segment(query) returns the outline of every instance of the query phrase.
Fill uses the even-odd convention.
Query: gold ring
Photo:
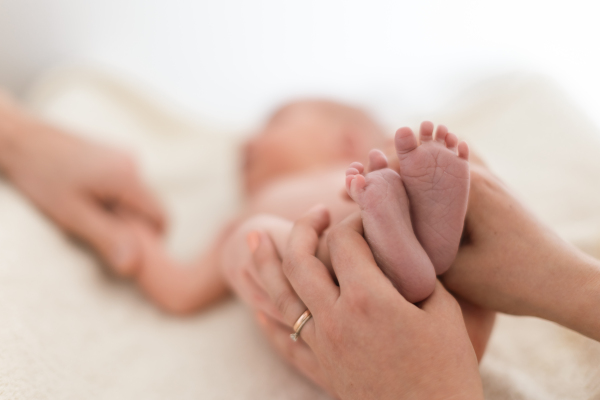
[[[293,327],[294,333],[290,335],[291,338],[295,343],[300,335],[300,332],[303,327],[308,321],[312,316],[311,312],[307,309],[298,319],[294,325]]]

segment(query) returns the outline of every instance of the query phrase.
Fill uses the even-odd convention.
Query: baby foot
[[[409,301],[414,303],[424,300],[433,292],[435,285],[435,271],[431,262],[413,232],[409,208],[409,200],[400,175],[388,167],[387,159],[381,151],[373,150],[369,156],[369,173],[363,175],[364,169],[361,163],[352,163],[346,173],[346,188],[350,197],[359,205],[366,238],[373,252],[376,262],[404,297]]]
[[[422,122],[420,129],[420,144],[410,128],[402,128],[397,131],[395,138],[395,144],[400,164],[400,173],[410,201],[410,208],[415,234],[430,259],[438,275],[444,273],[450,266],[456,256],[461,237],[467,208],[469,185],[468,145],[464,142],[459,143],[456,136],[448,131],[444,125],[438,126],[434,139],[433,134],[434,128],[432,122]]]

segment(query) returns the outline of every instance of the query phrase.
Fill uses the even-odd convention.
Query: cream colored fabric
[[[565,238],[593,256],[600,258],[600,130],[551,83],[538,77],[513,75],[486,82],[475,88],[458,103],[448,108],[438,118],[467,140],[492,168],[527,204],[538,216]],[[533,318],[522,318],[500,315],[481,367],[487,399],[600,399],[600,344],[554,324]],[[557,298],[557,302],[570,300]]]
[[[323,399],[327,397],[275,356],[253,322],[253,316],[237,301],[229,300],[205,313],[186,318],[178,318],[161,313],[132,286],[110,278],[91,255],[66,238],[3,180],[0,184],[0,366],[0,399],[146,399]],[[236,171],[237,139],[231,135],[195,122],[142,99],[135,91],[91,71],[71,70],[51,75],[34,90],[30,101],[38,113],[72,131],[129,148],[139,156],[145,176],[164,202],[173,220],[168,244],[181,257],[189,256],[209,244],[211,235],[235,210],[240,199]]]
[[[176,318],[157,311],[134,287],[109,277],[90,254],[66,238],[6,182],[0,184],[0,399],[133,399],[318,399],[327,397],[279,360],[258,332],[247,309],[235,300],[227,301],[205,313],[188,318]],[[164,201],[173,219],[169,245],[176,254],[186,258],[208,244],[212,234],[238,206],[240,199],[236,174],[239,137],[223,130],[211,127],[170,110],[162,101],[147,102],[145,93],[88,70],[68,70],[48,76],[31,94],[32,107],[40,114],[72,131],[129,148],[139,156],[146,179]],[[600,148],[598,131],[549,83],[525,76],[510,76],[487,82],[436,118],[464,137],[546,222],[586,251],[600,256]],[[600,397],[600,345],[550,323],[532,318],[500,317],[481,369],[488,399],[580,399]]]

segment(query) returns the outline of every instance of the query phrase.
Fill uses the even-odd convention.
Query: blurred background
[[[600,123],[600,57],[598,49],[600,3],[592,1],[542,1],[508,0],[501,2],[458,0],[399,1],[309,0],[294,2],[275,0],[244,1],[240,0],[0,0],[0,84],[17,94],[23,94],[40,73],[56,66],[72,63],[91,64],[152,86],[183,108],[233,126],[254,124],[281,101],[292,97],[321,95],[353,101],[365,105],[387,121],[417,112],[424,114],[449,102],[461,91],[485,77],[516,71],[541,74],[558,82],[592,119]]]
[[[600,1],[510,0],[363,0],[0,0],[0,86],[11,91],[38,115],[75,134],[119,145],[133,153],[145,180],[165,206],[170,220],[167,246],[173,254],[186,260],[212,245],[215,236],[247,202],[242,193],[240,143],[275,108],[288,99],[306,96],[324,96],[361,105],[376,115],[391,134],[401,123],[416,127],[423,117],[447,124],[468,143],[537,215],[561,236],[593,256],[600,257],[600,45]],[[283,364],[268,347],[247,309],[240,302],[226,302],[209,312],[183,320],[166,316],[125,282],[116,282],[103,273],[96,260],[66,239],[4,180],[0,182],[0,398],[70,398],[123,399],[325,399],[324,395]],[[554,324],[500,315],[481,370],[487,399],[600,399],[600,346]]]

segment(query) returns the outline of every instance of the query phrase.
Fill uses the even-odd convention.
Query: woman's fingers
[[[64,212],[60,211],[60,215],[55,215],[57,221],[64,229],[90,244],[119,275],[129,276],[135,273],[139,266],[141,260],[140,247],[136,237],[127,223],[117,215],[107,211],[94,201],[88,201],[74,198],[70,204],[63,204]]]
[[[495,312],[478,306],[456,295],[455,297],[461,309],[462,315],[467,332],[479,363],[483,356],[493,328],[496,314]]]
[[[130,186],[130,188],[123,197],[120,198],[123,206],[134,212],[142,217],[152,224],[161,234],[166,228],[166,218],[164,210],[154,195],[139,181],[134,181]]]
[[[101,202],[107,202],[127,213],[135,215],[149,224],[159,232],[163,232],[166,226],[166,218],[164,210],[157,199],[146,186],[141,178],[134,158],[124,152],[96,144],[92,149],[97,158],[95,162],[106,166],[103,173],[88,182],[86,186],[90,194],[95,197]],[[90,173],[84,169],[83,173]]]
[[[339,290],[326,267],[315,255],[318,247],[319,237],[329,224],[329,213],[324,207],[319,206],[312,209],[297,221],[292,229],[283,263],[283,270],[293,289],[315,316],[324,308],[328,308],[339,296]]]
[[[462,321],[462,313],[459,305],[455,298],[449,293],[441,283],[437,279],[434,291],[426,300],[420,303],[420,308],[427,313],[435,316],[439,318],[451,318],[457,321]]]
[[[289,328],[282,326],[275,321],[259,313],[257,319],[263,331],[272,345],[280,355],[303,374],[319,386],[329,392],[332,396],[337,397],[330,385],[324,372],[311,348],[303,342],[293,342],[289,336]]]
[[[269,236],[262,232],[254,232],[250,235],[257,235],[250,242],[254,242],[256,247],[253,252],[253,260],[263,287],[270,297],[272,302],[283,317],[283,322],[291,327],[306,309],[306,307],[300,298],[296,294],[283,273],[281,264],[275,248]],[[304,331],[305,336],[306,338],[306,331]]]
[[[310,210],[299,219],[297,220],[292,229],[289,240],[289,252],[296,254],[301,253],[315,255],[318,245],[319,237],[328,226],[330,222],[330,218],[328,210],[323,205],[318,205]]]
[[[377,265],[370,248],[362,235],[363,231],[362,220],[359,212],[351,215],[330,230],[327,236],[327,242],[332,264],[342,293],[347,292],[351,294],[358,289],[363,288],[378,290],[383,287],[388,287],[395,290],[388,279]]]
[[[239,297],[255,309],[259,310],[280,322],[284,323],[283,317],[271,300],[269,295],[258,281],[260,278],[257,271],[252,274],[248,270],[256,271],[256,267],[247,269],[242,268],[234,269],[224,269],[229,284]]]
[[[470,333],[467,329],[461,308],[458,302],[445,288],[437,279],[434,292],[425,300],[421,304],[421,310],[427,314],[431,319],[439,321],[447,328],[451,328],[455,329],[458,337],[466,338],[470,338]],[[486,345],[493,323],[493,312],[490,320],[480,320],[476,322],[480,325],[473,332],[475,340],[473,343],[469,340],[448,344],[455,346],[457,350],[462,348],[462,352],[465,357],[471,356],[474,361],[479,362]],[[487,326],[481,325],[483,322]]]

